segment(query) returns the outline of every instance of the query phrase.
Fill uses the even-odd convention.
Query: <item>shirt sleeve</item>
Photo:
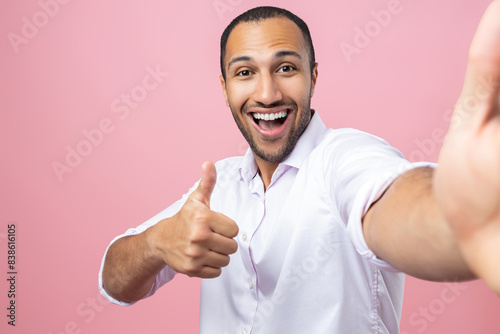
[[[179,211],[184,204],[191,193],[198,187],[199,180],[187,193],[182,196],[182,198],[167,208],[137,227],[128,229],[126,232],[114,238],[107,247],[101,262],[101,265],[98,276],[98,286],[100,293],[112,303],[123,306],[128,306],[133,304],[136,302],[129,303],[118,300],[110,296],[103,287],[102,276],[102,272],[104,265],[107,252],[110,246],[117,240],[124,237],[139,234],[143,232],[148,228],[156,224],[162,220],[173,216]],[[167,266],[157,275],[149,294],[143,298],[151,297],[159,288],[173,279],[176,273],[174,270]]]
[[[325,179],[327,188],[351,239],[356,249],[361,256],[380,269],[391,271],[398,271],[387,263],[376,256],[367,246],[362,229],[362,219],[372,204],[380,198],[388,187],[393,183],[398,176],[413,168],[424,167],[436,167],[434,163],[424,162],[412,163],[406,160],[400,152],[378,137],[354,129],[344,129],[340,130],[332,130],[328,137],[327,168]]]

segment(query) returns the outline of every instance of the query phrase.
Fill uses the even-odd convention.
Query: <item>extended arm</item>
[[[474,277],[464,260],[459,249],[452,230],[438,206],[433,191],[432,180],[434,173],[434,169],[425,167],[408,171],[397,179],[377,202],[373,204],[366,214],[363,221],[363,230],[367,244],[377,256],[403,272],[421,279],[437,281],[470,279]]]
[[[364,219],[364,232],[367,242],[375,254],[403,271],[421,278],[439,280],[467,279],[475,275],[483,280],[500,296],[500,56],[500,0],[491,3],[482,19],[470,48],[469,60],[463,89],[452,118],[450,127],[439,156],[439,165],[435,172],[423,170],[411,171],[400,177],[370,209]]]

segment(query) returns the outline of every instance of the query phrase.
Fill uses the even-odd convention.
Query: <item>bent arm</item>
[[[432,181],[435,169],[426,167],[408,171],[399,177],[386,191],[380,199],[371,206],[363,219],[363,232],[368,246],[377,256],[390,264],[395,268],[409,275],[422,279],[436,281],[449,281],[473,279],[474,275],[466,264],[460,251],[453,232],[440,210],[434,197]]]
[[[186,274],[191,277],[212,278],[219,276],[223,268],[230,263],[230,255],[237,251],[238,245],[234,238],[238,233],[238,226],[232,219],[220,213],[210,210],[210,198],[216,183],[216,170],[214,164],[210,162],[205,162],[202,167],[202,178],[198,186],[189,196],[180,209],[175,215],[161,220],[141,233],[133,236],[124,237],[115,241],[109,248],[104,261],[102,276],[102,285],[107,294],[118,300],[126,302],[133,302],[143,298],[149,294],[159,273],[168,266],[172,274],[166,279],[160,276],[160,282],[165,283],[176,273]]]
[[[150,240],[151,236],[151,227],[145,231],[137,235],[123,237],[117,240],[110,246],[106,255],[102,275],[102,279],[103,287],[110,296],[118,300],[125,302],[133,302],[144,298],[150,291],[157,275],[166,265],[164,261],[154,255],[152,249]]]

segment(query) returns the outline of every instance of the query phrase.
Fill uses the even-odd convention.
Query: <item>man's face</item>
[[[226,81],[220,76],[226,101],[240,130],[257,158],[271,162],[281,162],[292,150],[311,119],[310,100],[313,93],[317,75],[317,63],[311,75],[307,45],[299,28],[289,19],[280,17],[257,22],[239,23],[231,33],[227,41],[225,61]]]

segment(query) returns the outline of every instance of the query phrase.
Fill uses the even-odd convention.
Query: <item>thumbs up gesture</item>
[[[210,200],[217,178],[215,166],[210,162],[205,162],[202,167],[202,177],[198,187],[190,196],[179,212],[171,218],[163,220],[154,226],[155,230],[153,234],[155,239],[154,245],[155,251],[165,262],[169,266],[177,272],[193,277],[212,278],[219,276],[223,267],[228,266],[230,259],[229,255],[235,253],[238,247],[237,242],[233,239],[238,233],[238,226],[232,219],[220,213],[210,210]]]
[[[477,276],[484,279],[493,291],[500,295],[500,0],[491,3],[478,28],[470,49],[469,60],[463,89],[452,118],[450,127],[440,153],[439,163],[434,180],[436,198],[442,211],[455,232],[459,246],[467,263]]]

